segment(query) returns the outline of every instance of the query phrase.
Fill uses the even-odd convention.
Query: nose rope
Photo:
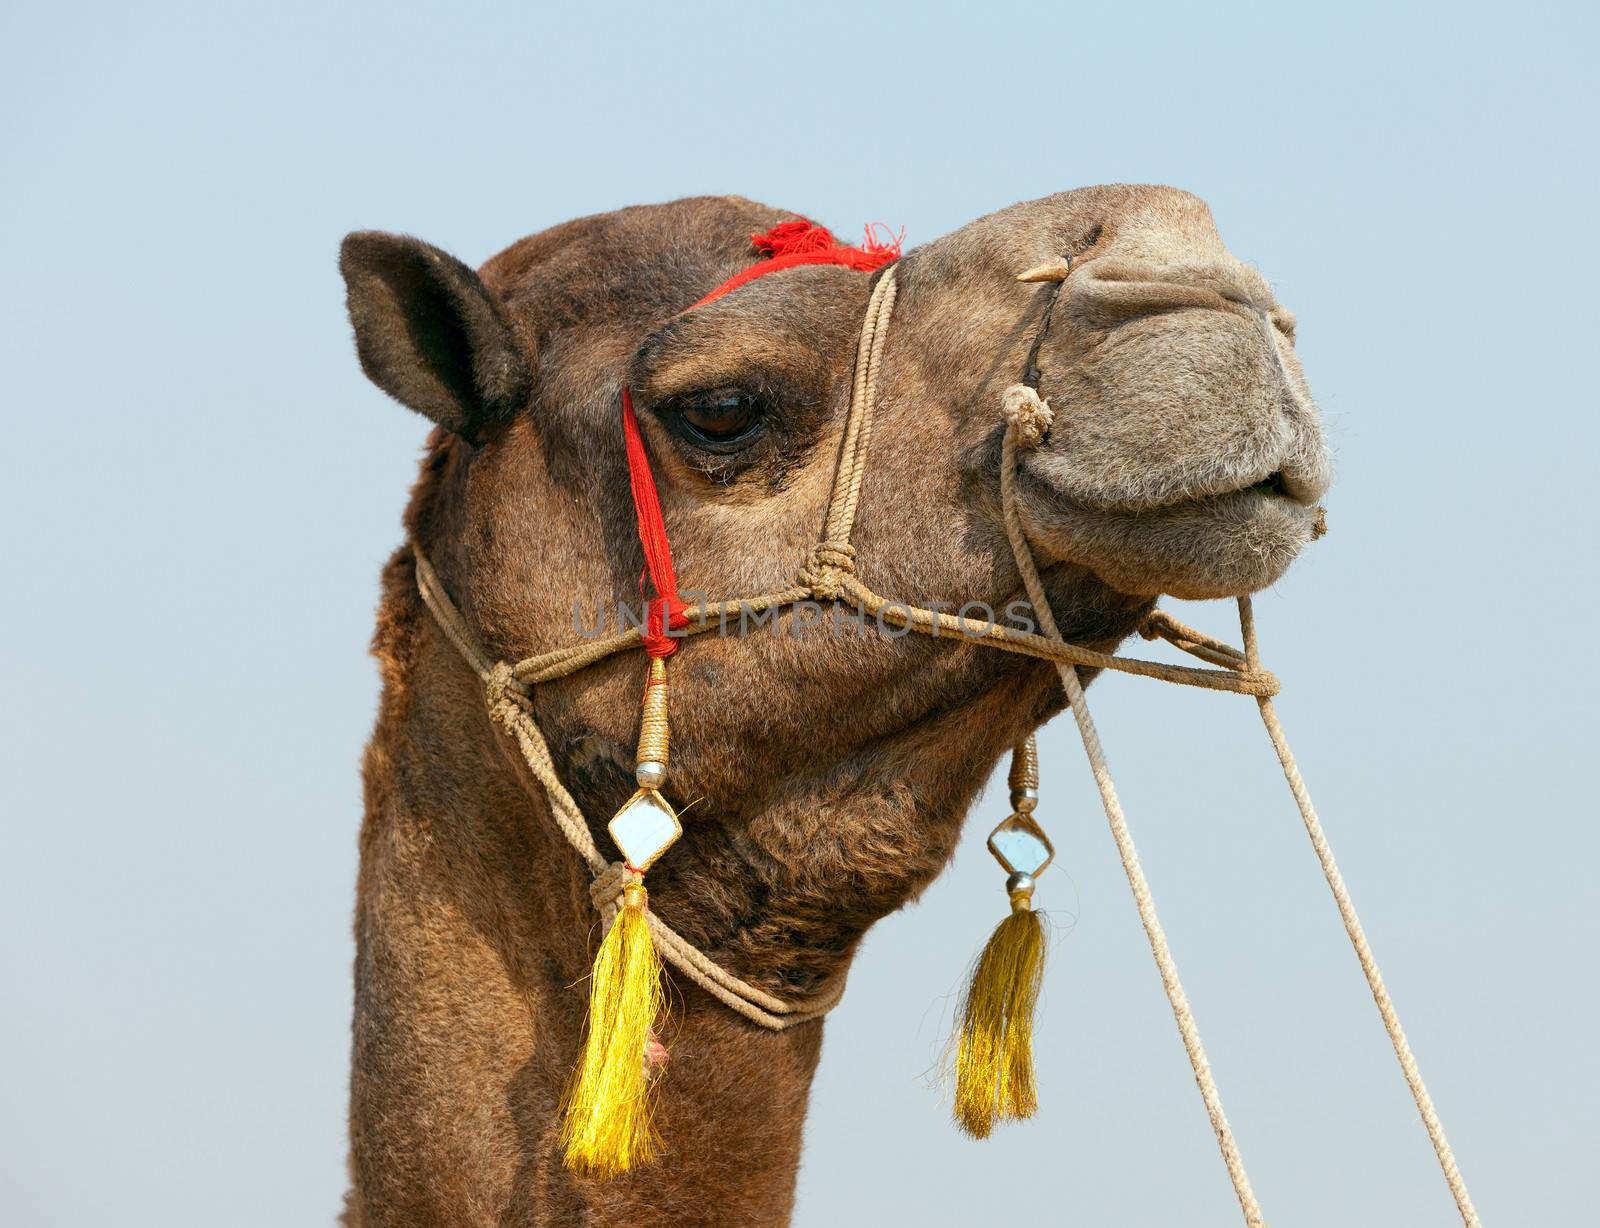
[[[883,623],[1050,661],[1056,668],[1079,730],[1127,878],[1227,1171],[1249,1228],[1266,1226],[1248,1178],[1106,762],[1077,671],[1084,666],[1254,697],[1465,1227],[1482,1228],[1272,704],[1279,681],[1261,666],[1250,598],[1238,599],[1244,651],[1198,632],[1160,611],[1147,616],[1139,629],[1145,639],[1161,638],[1212,667],[1204,668],[1115,656],[1066,642],[1054,620],[1015,502],[1019,452],[1040,443],[1053,425],[1049,404],[1025,383],[1006,389],[1000,482],[1006,534],[1042,635],[889,600],[860,581],[850,538],[859,502],[896,285],[893,267],[886,269],[873,289],[862,328],[839,462],[820,540],[794,586],[751,597],[703,604],[675,636],[701,635],[730,614],[756,614],[810,599],[848,602]],[[419,593],[447,639],[480,677],[491,718],[508,734],[545,793],[558,829],[591,870],[593,903],[605,915],[619,908],[638,871],[599,852],[580,808],[561,780],[533,713],[533,688],[644,644],[647,635],[638,628],[529,657],[515,664],[494,660],[480,647],[421,549],[413,543]],[[801,1004],[778,998],[737,977],[672,930],[652,907],[646,915],[661,958],[726,1006],[759,1026],[778,1031],[823,1017],[842,998],[844,977]]]

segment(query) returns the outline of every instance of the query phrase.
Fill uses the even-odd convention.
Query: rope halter
[[[419,592],[444,634],[482,680],[489,715],[515,744],[544,791],[556,826],[591,871],[591,900],[610,930],[597,958],[585,1056],[568,1097],[563,1135],[569,1167],[608,1177],[654,1157],[659,1146],[647,1116],[651,1079],[639,1047],[654,1040],[647,987],[656,956],[744,1019],[775,1032],[819,1019],[841,1000],[844,976],[803,1002],[778,998],[743,980],[678,935],[645,901],[644,873],[682,831],[660,789],[667,779],[666,660],[685,640],[719,625],[723,614],[759,613],[807,600],[840,602],[889,625],[1048,661],[1055,667],[1073,713],[1165,991],[1246,1224],[1258,1228],[1266,1223],[1250,1184],[1086,703],[1078,668],[1106,670],[1254,697],[1464,1224],[1478,1228],[1479,1221],[1271,702],[1280,684],[1260,663],[1250,597],[1238,598],[1242,651],[1155,611],[1138,628],[1145,639],[1161,638],[1204,664],[1188,666],[1112,655],[1065,641],[1055,622],[1016,504],[1019,457],[1049,436],[1055,415],[1039,391],[1039,354],[1070,260],[1031,269],[1018,280],[1044,283],[1044,312],[1020,379],[1001,394],[1003,437],[1000,480],[1005,531],[1040,630],[1035,633],[890,600],[861,581],[851,535],[862,488],[896,287],[897,244],[845,248],[809,225],[752,237],[769,258],[740,272],[694,305],[710,302],[759,276],[804,264],[826,263],[864,270],[884,267],[873,288],[860,332],[852,390],[823,532],[788,589],[702,604],[694,616],[680,600],[650,465],[627,388],[621,396],[625,440],[639,531],[656,597],[648,624],[511,663],[491,660],[481,648],[418,545],[413,544]],[[615,861],[597,849],[586,820],[559,776],[531,710],[532,688],[638,647],[650,655],[637,773],[640,788],[612,821],[611,834],[626,855]],[[1015,911],[997,930],[985,954],[1025,941],[1006,926],[1030,920],[1034,880],[1054,854],[1032,814],[1037,795],[1037,754],[1031,734],[1013,758],[1012,816],[991,835],[990,848],[1010,872],[1006,885]],[[977,1087],[974,1120],[961,1119],[975,1133],[988,1133],[984,1121],[1032,1113],[1031,1057],[1023,1089]],[[1007,841],[1018,832],[1041,842],[1048,855],[1030,871],[1013,865],[1006,850],[1028,846]],[[602,1003],[601,966],[620,968],[621,999]],[[629,829],[625,820],[642,806],[651,825]],[[1026,972],[1037,992],[1038,959],[1030,953]],[[1024,1029],[1012,1015],[1010,1037]]]

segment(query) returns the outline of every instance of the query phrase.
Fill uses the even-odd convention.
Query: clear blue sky
[[[1597,1200],[1594,696],[1596,390],[1596,9],[1591,5],[710,5],[67,4],[8,5],[0,23],[0,397],[12,459],[0,488],[6,581],[0,626],[0,1221],[19,1227],[326,1224],[341,1196],[358,756],[375,708],[376,676],[366,654],[379,563],[392,548],[425,425],[363,382],[352,355],[334,252],[347,229],[405,229],[477,262],[523,234],[595,209],[733,190],[851,229],[884,219],[921,242],[1010,201],[1100,181],[1168,181],[1208,198],[1230,247],[1262,268],[1300,317],[1300,350],[1337,450],[1330,533],[1260,605],[1266,656],[1288,685],[1282,711],[1488,1225],[1591,1225]],[[1077,925],[1056,946],[1042,1010],[1042,1115],[979,1146],[957,1135],[924,1080],[962,967],[1002,904],[981,840],[1004,801],[991,790],[952,869],[917,906],[873,931],[826,1037],[796,1223],[1233,1225],[1238,1219],[1072,732],[1060,721],[1045,736],[1047,814],[1060,854],[1040,901]],[[1448,1199],[1249,702],[1110,678],[1090,693],[1237,1132],[1270,1219],[1299,1228],[1453,1223]],[[1181,612],[1227,631],[1228,608]]]

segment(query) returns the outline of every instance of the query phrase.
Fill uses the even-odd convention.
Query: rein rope
[[[1041,635],[894,601],[876,593],[858,577],[851,535],[865,472],[884,350],[896,295],[895,272],[890,266],[872,290],[860,336],[852,390],[839,461],[822,535],[793,586],[772,593],[700,605],[697,617],[674,603],[676,592],[661,591],[655,558],[650,563],[658,610],[644,631],[638,628],[509,663],[492,659],[482,650],[419,547],[413,546],[419,592],[444,634],[480,678],[491,717],[513,740],[546,793],[558,829],[591,870],[591,899],[608,924],[642,874],[624,861],[612,862],[597,848],[583,814],[561,780],[532,712],[532,688],[569,675],[618,653],[643,646],[654,656],[664,655],[659,638],[676,631],[670,645],[718,625],[723,614],[756,613],[806,600],[845,602],[890,624],[940,638],[960,638],[1053,663],[1076,721],[1122,864],[1229,1177],[1249,1228],[1266,1226],[1222,1105],[1220,1094],[1113,782],[1077,669],[1083,666],[1255,697],[1267,731],[1465,1228],[1482,1227],[1273,705],[1279,681],[1261,665],[1251,599],[1238,598],[1243,652],[1156,611],[1138,628],[1145,639],[1161,638],[1211,667],[1182,666],[1103,653],[1064,640],[1054,619],[1015,501],[1019,453],[1037,445],[1051,427],[1052,410],[1037,392],[1038,373],[1031,354],[1023,382],[1006,389],[1000,482],[1005,530]],[[823,1017],[841,999],[844,978],[806,1003],[787,1002],[743,981],[676,933],[653,911],[647,911],[649,929],[664,960],[729,1008],[759,1026],[778,1031]],[[635,421],[628,429],[629,447],[643,452]],[[625,415],[632,420],[631,399],[625,394]]]

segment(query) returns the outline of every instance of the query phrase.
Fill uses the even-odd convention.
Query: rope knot
[[[626,896],[629,891],[635,889],[642,891],[642,875],[623,861],[609,863],[590,883],[589,890],[593,907],[602,914],[603,922],[608,925],[615,912],[626,903]]]
[[[482,678],[486,703],[491,711],[497,715],[506,710],[515,708],[521,695],[520,685],[515,676],[512,665],[508,661],[500,660],[494,663]]]
[[[1040,397],[1036,390],[1024,384],[1012,384],[1002,393],[1002,410],[1004,418],[1014,433],[1019,446],[1028,450],[1039,445],[1053,424],[1053,411],[1047,401]]]
[[[800,577],[819,600],[833,600],[840,596],[843,576],[855,574],[855,549],[848,541],[824,540],[815,547],[810,561]]]

